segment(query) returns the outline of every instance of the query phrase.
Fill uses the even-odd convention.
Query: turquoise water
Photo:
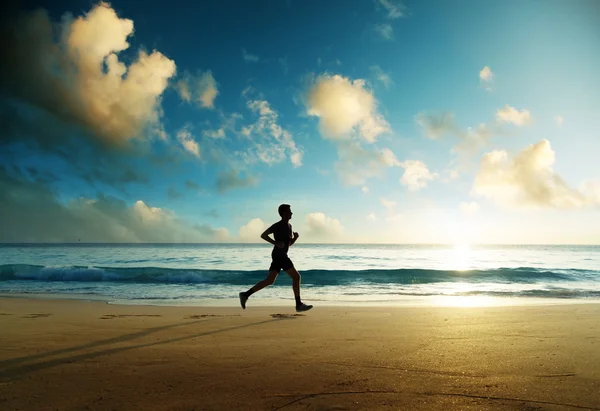
[[[547,301],[579,302],[600,300],[600,246],[475,246],[467,247],[408,245],[322,245],[302,244],[293,246],[289,254],[302,276],[304,300],[323,305],[399,304],[500,304],[517,299],[520,303]],[[56,245],[0,245],[0,293],[16,296],[29,296],[92,299],[124,304],[207,305],[236,305],[238,292],[246,289],[264,277],[270,263],[270,246],[266,244],[191,244],[187,245],[127,244],[60,244]],[[291,280],[282,272],[276,283],[252,297],[251,303],[257,305],[292,304]]]

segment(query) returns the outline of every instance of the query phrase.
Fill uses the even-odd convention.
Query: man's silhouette
[[[298,232],[293,232],[291,224],[289,222],[293,215],[290,205],[286,204],[281,204],[278,209],[281,220],[271,226],[261,234],[261,238],[274,245],[272,252],[272,262],[267,277],[263,280],[259,282],[247,291],[239,293],[240,302],[243,309],[245,309],[246,302],[251,295],[265,287],[273,284],[281,270],[285,271],[292,279],[293,283],[293,287],[296,303],[296,311],[300,312],[310,310],[313,306],[302,303],[300,296],[300,282],[301,276],[292,263],[287,254],[289,247],[295,243],[299,236]],[[274,240],[268,236],[273,233]]]

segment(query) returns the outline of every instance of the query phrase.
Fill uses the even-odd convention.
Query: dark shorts
[[[294,266],[292,262],[287,255],[285,256],[274,256],[272,257],[273,259],[269,269],[269,271],[276,271],[279,273],[281,270],[286,271],[292,268],[294,268]]]

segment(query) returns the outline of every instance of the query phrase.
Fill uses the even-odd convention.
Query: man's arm
[[[273,245],[277,244],[276,243],[274,240],[269,237],[269,235],[273,232],[273,228],[272,226],[267,229],[261,234],[261,238],[266,241]]]

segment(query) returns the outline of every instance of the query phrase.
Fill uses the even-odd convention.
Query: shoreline
[[[460,308],[509,307],[548,306],[600,304],[600,298],[503,297],[493,296],[445,296],[441,295],[424,297],[410,296],[405,296],[401,299],[393,301],[337,301],[314,299],[305,299],[317,307],[342,308],[400,308],[404,307],[423,308]],[[45,293],[5,293],[0,293],[0,300],[5,298],[58,301],[74,301],[97,302],[115,306],[153,307],[222,308],[240,308],[238,298],[222,299],[197,299],[176,303],[163,301],[159,302],[114,299],[108,296],[96,295]],[[249,307],[261,308],[280,307],[293,307],[294,302],[293,298],[265,298],[255,297]]]
[[[172,410],[274,409],[443,410],[456,409],[499,409],[600,410],[599,329],[600,304],[503,307],[322,307],[297,315],[291,307],[258,307],[245,309],[220,307],[171,307],[112,305],[93,301],[0,298],[0,327],[4,332],[0,344],[0,409],[45,410],[65,409],[78,410],[135,409]]]

